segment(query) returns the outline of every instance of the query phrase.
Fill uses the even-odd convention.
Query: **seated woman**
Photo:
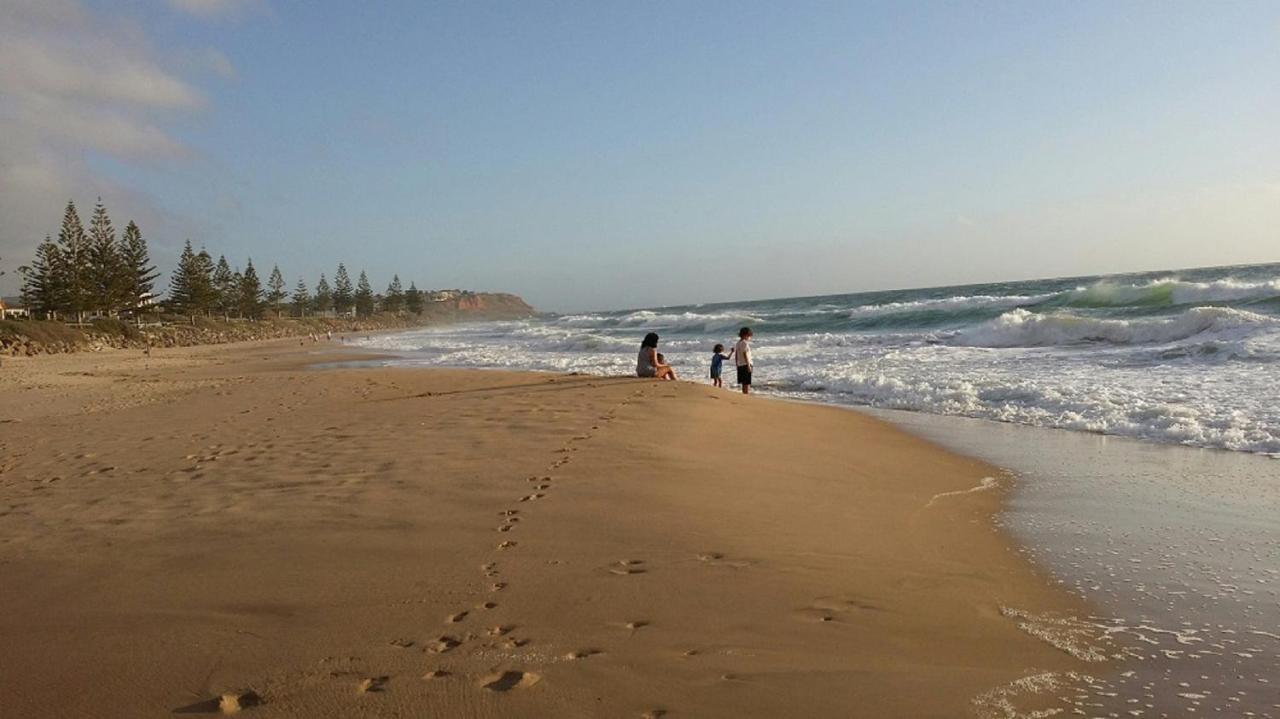
[[[639,352],[637,366],[637,376],[642,377],[675,380],[676,376],[674,369],[663,361],[657,351],[659,337],[656,333],[650,332],[644,338]]]

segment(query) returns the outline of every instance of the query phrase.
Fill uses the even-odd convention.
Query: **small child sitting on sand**
[[[724,354],[724,344],[716,344],[713,349],[713,354],[711,360],[710,377],[714,386],[718,388],[722,387],[722,365],[724,360],[732,357],[732,351],[728,354]]]

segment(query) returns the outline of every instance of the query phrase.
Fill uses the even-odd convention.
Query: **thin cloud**
[[[261,6],[261,0],[167,0],[169,5],[176,9],[194,16],[206,19],[237,17],[241,16],[244,12]]]
[[[61,205],[73,198],[84,204],[100,194],[121,211],[139,218],[161,215],[146,199],[93,171],[90,158],[97,153],[130,163],[170,161],[191,156],[191,150],[164,128],[167,122],[208,106],[206,95],[171,70],[172,58],[158,58],[142,28],[114,14],[96,15],[78,0],[5,0],[0,3],[0,218],[0,255],[15,265],[28,259],[37,240],[55,228]],[[234,69],[222,54],[213,51],[203,54],[200,65],[223,78],[234,74]],[[4,278],[8,286],[17,281],[16,272]]]
[[[236,69],[225,55],[215,49],[209,48],[202,53],[203,64],[207,69],[223,79],[230,80],[237,77]]]

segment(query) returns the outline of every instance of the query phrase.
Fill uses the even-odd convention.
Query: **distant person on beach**
[[[752,382],[753,362],[749,341],[753,336],[752,330],[748,327],[742,327],[739,332],[739,339],[733,351],[737,372],[737,382],[741,386],[743,394],[749,394]]]
[[[638,355],[637,368],[637,376],[644,378],[653,378],[675,380],[676,376],[674,369],[665,363],[663,356],[657,353],[657,348],[659,337],[656,333],[650,332],[644,338]]]
[[[728,355],[724,354],[724,344],[716,344],[713,349],[713,354],[711,360],[710,375],[713,385],[718,388],[722,387],[722,367],[723,361],[733,356],[732,350]]]

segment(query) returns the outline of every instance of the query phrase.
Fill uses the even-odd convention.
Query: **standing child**
[[[750,388],[752,382],[753,362],[749,341],[753,336],[752,330],[748,327],[742,327],[739,332],[739,339],[733,352],[737,371],[737,382],[741,386],[743,394],[749,394]]]
[[[724,360],[732,356],[732,352],[728,355],[723,354],[724,348],[724,344],[716,344],[713,349],[713,354],[711,360],[710,377],[714,386],[718,388],[722,387],[722,365]]]

